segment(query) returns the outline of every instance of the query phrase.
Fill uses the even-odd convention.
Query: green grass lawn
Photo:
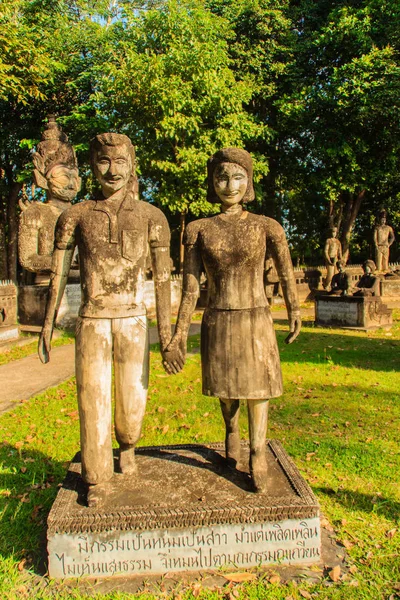
[[[240,598],[282,600],[299,600],[306,598],[360,600],[394,600],[400,597],[400,324],[400,312],[391,332],[379,331],[371,333],[313,328],[306,322],[298,341],[287,347],[283,342],[287,332],[282,323],[276,326],[280,346],[285,392],[281,398],[271,401],[269,437],[281,440],[318,497],[323,512],[347,551],[352,574],[335,584],[327,580],[315,585],[304,583],[283,585],[263,579],[220,591],[209,591],[196,588],[164,597],[187,599],[197,597],[213,600]],[[0,429],[3,442],[0,448],[0,507],[2,518],[0,526],[0,598],[82,598],[82,592],[72,590],[39,577],[46,518],[71,458],[79,448],[79,429],[74,378],[67,382],[19,405],[15,410],[0,417]],[[224,436],[218,400],[201,396],[200,354],[189,355],[184,373],[168,377],[161,368],[159,352],[154,347],[151,356],[151,377],[147,412],[144,423],[141,445],[146,445],[221,441]],[[240,420],[242,435],[246,439],[248,431],[245,406]],[[119,600],[129,596],[114,592],[97,598]],[[191,339],[191,348],[198,346],[197,337]]]

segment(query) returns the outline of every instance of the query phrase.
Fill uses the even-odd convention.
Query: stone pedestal
[[[18,338],[19,332],[17,324],[17,288],[11,281],[5,280],[0,280],[0,343]]]
[[[320,516],[318,502],[279,442],[271,440],[268,444],[268,493],[259,495],[251,491],[251,482],[247,467],[248,447],[242,446],[243,461],[238,470],[229,469],[223,458],[223,444],[174,446],[143,448],[137,449],[138,475],[134,477],[115,474],[105,507],[98,509],[85,507],[85,487],[81,479],[79,459],[72,463],[63,486],[59,492],[48,518],[49,574],[53,578],[127,576],[192,570],[217,569],[225,565],[230,568],[248,567],[263,564],[304,564],[319,563],[321,554]]]
[[[392,278],[387,279],[382,279],[380,283],[381,292],[381,296],[392,299],[400,299],[400,279]]]
[[[18,312],[20,324],[26,326],[42,326],[45,314],[48,290],[48,286],[33,285],[19,287],[18,300]],[[57,317],[56,326],[65,329],[74,329],[78,315],[81,299],[81,291],[79,283],[68,283],[65,291]],[[153,280],[144,282],[144,301],[147,311],[148,317],[152,319],[156,314],[154,284]],[[171,304],[172,312],[177,313],[179,308],[182,290],[182,279],[176,278],[171,281]]]
[[[48,286],[33,285],[21,286],[18,293],[18,312],[20,324],[26,326],[42,326],[44,319],[47,300]],[[77,318],[81,300],[80,283],[68,283],[57,316],[56,326],[67,329],[74,329]]]
[[[363,297],[349,296],[318,295],[315,299],[315,324],[323,326],[337,326],[345,328],[352,328],[368,330],[378,328],[390,328],[392,324],[392,310],[387,307],[382,301],[380,297],[372,296]]]

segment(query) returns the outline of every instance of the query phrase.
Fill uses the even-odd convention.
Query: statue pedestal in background
[[[17,290],[15,285],[9,281],[0,281],[0,343],[16,339],[19,335],[19,331],[17,323]]]
[[[392,310],[387,307],[378,296],[349,296],[317,295],[315,299],[315,324],[321,326],[335,326],[343,328],[351,328],[367,330],[379,328],[390,328],[392,324]]]
[[[48,286],[44,285],[19,286],[18,301],[18,307],[19,321],[22,326],[37,328],[43,325],[48,294]],[[81,299],[81,291],[79,283],[68,283],[57,314],[56,326],[65,329],[74,329],[78,315]]]
[[[54,578],[127,576],[169,572],[210,570],[226,566],[232,568],[256,566],[263,564],[313,564],[321,561],[320,509],[316,498],[278,441],[267,442],[268,472],[268,494],[253,494],[248,468],[248,446],[242,445],[243,463],[237,470],[227,468],[224,458],[224,444],[173,446],[142,448],[136,450],[138,475],[130,477],[114,474],[111,491],[103,507],[95,509],[83,506],[86,490],[80,475],[80,461],[73,462],[48,518],[49,575]]]

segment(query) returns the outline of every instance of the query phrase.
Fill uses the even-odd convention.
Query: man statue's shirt
[[[81,277],[82,299],[79,315],[83,317],[98,318],[119,318],[145,314],[144,295],[144,284],[148,247],[162,247],[169,248],[170,234],[168,223],[163,213],[157,208],[146,202],[133,200],[129,194],[125,196],[118,192],[107,199],[99,200],[88,200],[70,207],[60,217],[57,224],[55,239],[56,248],[66,250],[78,245]]]

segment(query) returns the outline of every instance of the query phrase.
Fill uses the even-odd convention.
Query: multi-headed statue
[[[35,168],[33,173],[36,186],[46,190],[46,202],[35,201],[26,203],[20,202],[21,212],[19,227],[19,261],[24,268],[37,274],[36,283],[48,283],[51,270],[55,227],[59,217],[75,197],[80,188],[81,184],[75,152],[66,135],[61,129],[53,116],[49,116],[46,128],[42,135],[42,141],[38,144],[37,151],[32,155]]]

